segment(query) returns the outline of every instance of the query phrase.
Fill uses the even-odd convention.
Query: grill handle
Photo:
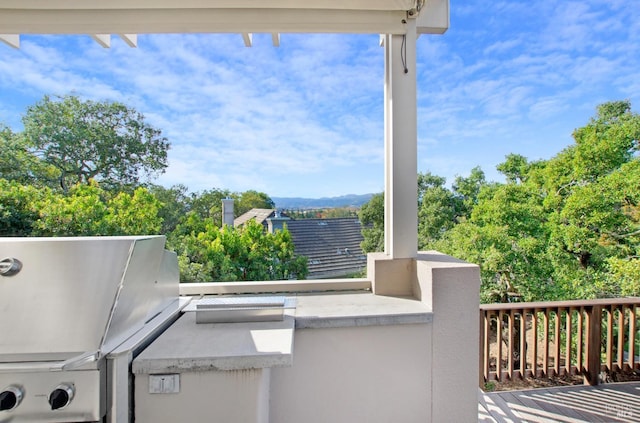
[[[59,371],[72,370],[88,363],[97,361],[100,357],[99,351],[95,351],[93,352],[84,353],[63,361],[47,362],[49,361],[33,361],[11,362],[0,362],[0,373],[30,372],[41,371]]]
[[[58,362],[49,367],[51,371],[60,371],[71,370],[80,367],[85,364],[96,361],[98,358],[99,352],[97,351],[86,353],[76,356],[64,361]]]

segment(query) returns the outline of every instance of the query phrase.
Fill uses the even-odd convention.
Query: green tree
[[[459,211],[457,212],[460,217],[468,218],[470,215],[473,208],[477,203],[478,196],[482,187],[487,184],[484,173],[481,168],[477,166],[472,169],[469,176],[465,177],[459,176],[456,177],[452,185],[453,192],[460,198],[461,202]]]
[[[363,205],[359,213],[359,218],[361,222],[363,239],[361,246],[364,253],[373,252],[379,252],[384,251],[384,193],[380,193],[372,196],[371,200]]]
[[[463,199],[455,195],[452,191],[445,187],[446,179],[427,172],[418,174],[418,243],[420,249],[429,249],[433,248],[435,242],[440,239],[443,235],[455,225],[459,216],[458,214],[463,206]]]
[[[167,152],[169,145],[167,139],[161,136],[161,131],[147,124],[142,114],[120,103],[84,101],[75,96],[65,96],[54,101],[47,95],[43,100],[28,108],[23,120],[24,126],[23,134],[31,152],[43,161],[58,170],[58,184],[65,192],[75,183],[88,184],[91,179],[98,181],[102,186],[110,189],[138,185],[142,177],[152,177],[163,172],[167,165]]]
[[[33,207],[37,208],[39,215],[33,226],[32,236],[92,236],[157,234],[161,226],[161,219],[158,215],[160,204],[145,188],[138,188],[132,193],[120,192],[115,194],[101,189],[95,182],[88,185],[78,184],[71,187],[66,195],[58,194],[47,196],[33,203]]]
[[[632,112],[629,101],[615,101],[598,106],[596,115],[586,125],[574,131],[575,144],[567,148],[548,162],[546,166],[537,170],[542,177],[546,197],[544,201],[551,224],[550,250],[554,252],[552,256],[556,280],[565,287],[568,296],[591,297],[617,295],[620,291],[610,273],[612,260],[625,260],[632,264],[637,256],[633,246],[637,239],[632,236],[635,227],[632,210],[637,207],[640,176],[636,170],[640,159],[637,155],[640,136],[640,116]]]
[[[188,188],[184,185],[180,184],[167,188],[157,185],[150,184],[148,187],[149,192],[159,201],[160,207],[158,211],[158,215],[162,220],[161,234],[168,235],[175,231],[179,224],[183,222],[189,210],[189,202],[190,198],[188,192]]]
[[[162,220],[158,213],[160,202],[144,188],[139,188],[130,193],[126,192],[115,193],[101,189],[95,182],[88,185],[79,184],[72,186],[66,194],[46,187],[37,187],[0,179],[0,236],[82,236],[155,234],[159,232]]]
[[[323,213],[323,218],[352,218],[358,216],[358,209],[351,207],[338,207],[336,208],[332,208],[326,209]]]
[[[30,236],[36,223],[40,217],[40,211],[38,205],[47,201],[53,195],[50,189],[46,188],[40,188],[29,185],[24,185],[18,182],[0,179],[0,236]]]
[[[55,179],[58,175],[58,171],[52,166],[48,165],[41,160],[29,151],[29,146],[22,134],[16,134],[12,132],[10,128],[0,125],[0,178],[2,178],[20,183],[39,184]]]
[[[548,282],[551,275],[546,249],[548,237],[545,224],[545,215],[540,199],[529,185],[510,184],[486,186],[481,189],[477,198],[477,205],[473,208],[470,218],[451,229],[436,247],[442,251],[480,265],[482,278],[482,298],[484,302],[507,302],[520,299],[531,300],[553,297],[554,293],[554,286]]]
[[[234,206],[234,216],[237,217],[249,211],[254,208],[267,209],[275,209],[275,204],[271,198],[267,194],[253,190],[249,190],[238,194],[233,194],[231,197],[235,199]]]
[[[214,188],[213,189],[207,190],[197,193],[192,193],[189,200],[189,212],[196,214],[202,219],[211,221],[215,225],[219,227],[222,225],[222,199],[226,198],[230,198],[232,194],[229,190],[225,190]]]
[[[596,116],[585,126],[574,131],[575,142],[551,159],[530,163],[523,156],[509,155],[498,168],[506,175],[506,184],[485,184],[479,190],[468,219],[451,229],[437,246],[443,251],[479,264],[482,272],[483,301],[506,301],[515,299],[536,300],[567,299],[640,294],[638,281],[640,233],[638,206],[640,199],[640,158],[637,153],[640,136],[640,116],[631,112],[630,104],[624,101],[607,103],[598,107]]]
[[[182,282],[203,281],[237,281],[284,280],[294,278],[304,279],[307,274],[307,258],[295,256],[291,234],[286,230],[277,231],[273,234],[265,233],[261,225],[252,220],[248,222],[241,228],[226,226],[220,228],[208,221],[204,226],[204,230],[198,233],[194,232],[183,237],[177,248],[181,270],[181,278]]]
[[[505,176],[508,183],[520,183],[525,182],[531,165],[526,157],[518,154],[510,154],[506,156],[505,161],[497,166],[497,170],[501,172]]]

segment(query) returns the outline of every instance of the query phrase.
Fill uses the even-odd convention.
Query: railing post
[[[485,337],[485,314],[484,310],[480,307],[479,314],[479,373],[479,388],[484,389],[486,379],[485,378],[485,360],[489,359],[485,356],[485,344],[487,341]]]
[[[601,365],[601,336],[602,314],[602,305],[593,305],[590,314],[588,314],[587,337],[588,344],[586,352],[587,354],[587,371],[585,374],[585,383],[593,386],[598,385]]]

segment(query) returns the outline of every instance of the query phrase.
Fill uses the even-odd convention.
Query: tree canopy
[[[196,281],[241,281],[303,279],[307,276],[307,258],[295,256],[293,243],[290,233],[286,230],[279,230],[274,233],[266,233],[262,225],[250,219],[240,228],[233,228],[226,225],[221,228],[210,222],[204,223],[202,231],[194,231],[180,238],[179,243],[173,246],[179,257],[181,272],[181,280],[185,282]]]
[[[86,184],[92,179],[98,181],[104,188],[113,188],[137,185],[143,177],[151,177],[163,172],[168,164],[167,160],[168,140],[161,135],[161,131],[146,123],[143,115],[135,110],[117,102],[107,102],[83,101],[77,97],[68,95],[54,100],[48,96],[28,109],[23,119],[24,129],[22,135],[24,142],[30,153],[57,170],[56,181],[62,189],[66,190],[76,183]]]
[[[640,159],[637,154],[640,137],[640,115],[632,113],[629,101],[617,101],[600,105],[595,116],[583,127],[576,129],[573,134],[575,142],[552,158],[531,163],[522,156],[511,155],[497,168],[506,175],[506,183],[482,187],[477,204],[473,209],[469,220],[456,225],[435,247],[481,265],[483,278],[483,300],[497,301],[585,298],[640,294],[640,279],[632,277],[640,267],[640,222],[637,217],[640,200]]]
[[[363,205],[359,213],[359,218],[362,225],[363,242],[361,244],[362,251],[366,253],[370,252],[383,251],[384,247],[384,194],[380,193],[373,196],[367,203]]]
[[[573,131],[574,142],[550,159],[532,161],[518,154],[509,154],[497,168],[505,177],[504,183],[487,182],[481,167],[473,168],[468,176],[457,176],[449,189],[445,179],[427,172],[417,175],[418,235],[419,249],[435,249],[481,265],[482,301],[545,300],[640,295],[640,115],[632,111],[629,101],[603,103],[586,125]],[[251,221],[240,230],[222,225],[221,199],[234,197],[236,216],[252,208],[273,208],[273,202],[267,194],[251,190],[241,193],[215,188],[191,194],[186,186],[163,187],[143,182],[141,177],[164,171],[168,143],[157,130],[146,124],[142,115],[118,103],[96,103],[68,96],[53,102],[49,97],[28,109],[23,133],[0,125],[0,236],[115,235],[165,233],[170,247],[179,254],[182,280],[247,280],[303,278],[307,273],[306,260],[295,256],[290,235],[286,229],[267,235],[261,226]],[[367,253],[384,249],[384,193],[376,194],[359,212],[364,238],[362,246]]]
[[[0,179],[0,236],[83,236],[153,234],[160,233],[161,219],[158,215],[159,201],[144,188],[137,188],[132,193],[122,192],[115,193],[103,190],[95,183],[88,185],[76,184],[65,194],[53,190],[47,187],[36,187]]]
[[[74,96],[67,96],[54,100],[47,96],[28,110],[24,118],[24,131],[16,133],[0,124],[0,236],[65,236],[163,234],[167,235],[167,248],[178,251],[182,281],[220,281],[286,279],[307,276],[306,258],[295,256],[290,233],[284,230],[268,235],[254,221],[241,230],[222,226],[222,198],[234,198],[236,216],[253,208],[274,208],[274,203],[267,194],[253,190],[238,193],[216,188],[192,194],[184,184],[168,188],[151,184],[147,179],[163,171],[167,165],[168,142],[159,131],[146,123],[142,114],[120,103],[84,101]]]
[[[444,179],[429,173],[418,175],[419,245],[420,249],[435,249],[480,265],[482,282],[481,294],[483,302],[588,298],[640,294],[640,115],[632,112],[629,101],[616,101],[599,105],[595,115],[585,126],[574,130],[573,137],[575,142],[548,160],[529,161],[525,156],[510,153],[497,168],[505,177],[505,183],[487,183],[480,168],[474,168],[468,177],[457,177],[449,190]],[[372,238],[363,230],[366,244]]]
[[[0,178],[16,181],[27,184],[43,185],[57,178],[58,172],[56,168],[37,157],[31,152],[29,144],[22,133],[15,133],[9,128],[0,123]]]

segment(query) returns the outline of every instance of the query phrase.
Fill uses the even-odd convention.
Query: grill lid
[[[145,322],[157,315],[164,306],[178,297],[179,279],[176,255],[164,250],[165,236],[130,236],[126,237],[28,238],[0,238],[0,354],[0,362],[27,361],[50,361],[68,360],[86,353],[106,354],[144,326]]]

